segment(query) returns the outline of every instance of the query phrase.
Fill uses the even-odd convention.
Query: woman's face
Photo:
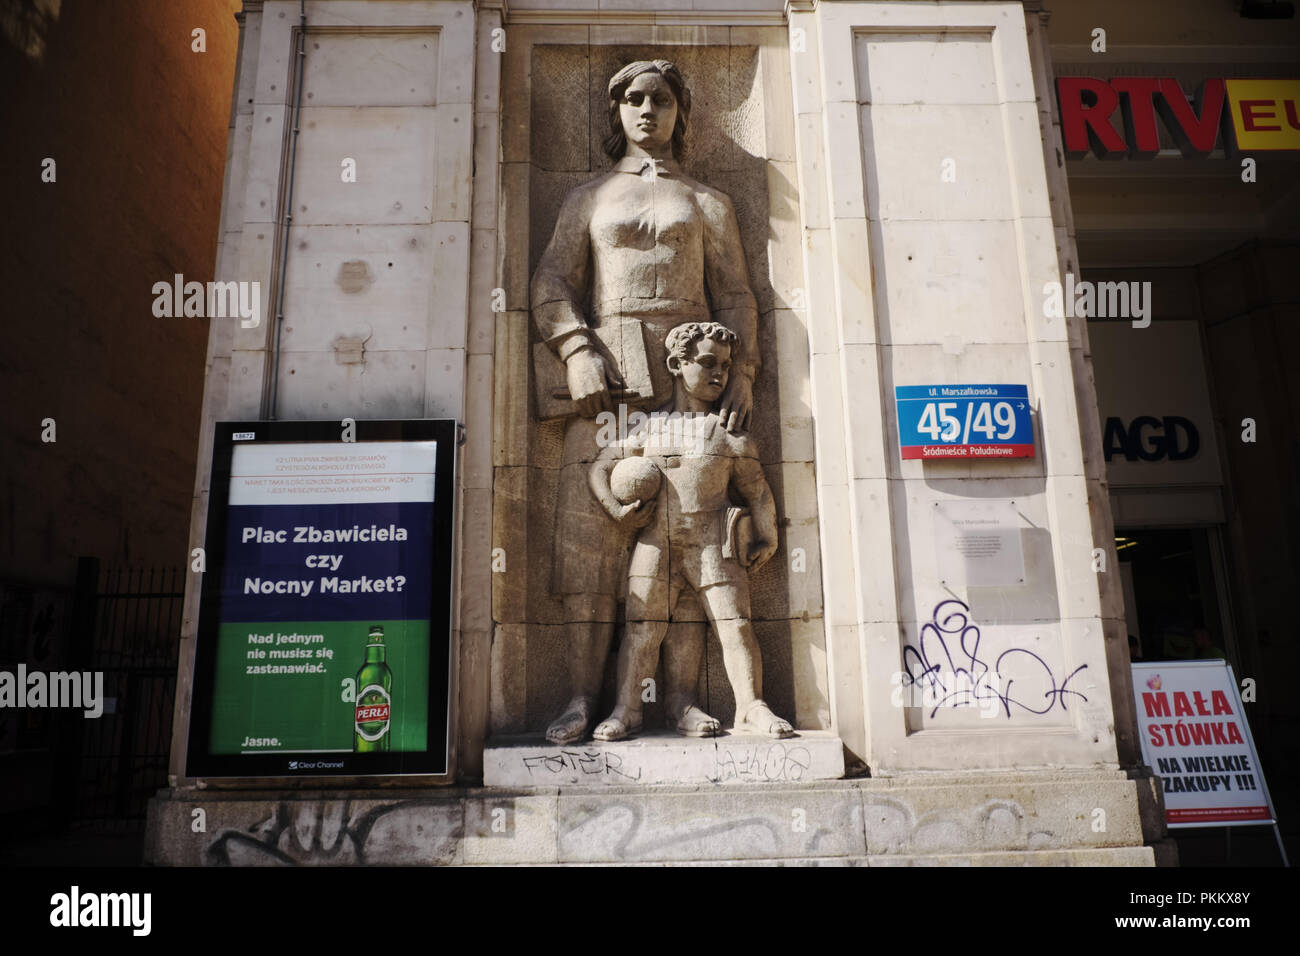
[[[620,102],[620,117],[623,129],[628,141],[648,151],[662,147],[671,142],[677,118],[677,102],[671,88],[660,74],[651,72],[641,74],[634,78],[627,88]]]

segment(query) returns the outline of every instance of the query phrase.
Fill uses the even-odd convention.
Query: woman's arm
[[[550,240],[533,277],[530,290],[533,320],[542,339],[565,364],[569,391],[579,415],[587,418],[612,409],[609,387],[610,378],[617,379],[618,373],[607,368],[599,352],[594,348],[586,315],[591,271],[590,226],[591,190],[579,186],[567,195],[561,208]]]
[[[589,191],[580,187],[569,192],[562,205],[550,240],[534,273],[530,287],[532,316],[541,338],[564,361],[581,348],[588,346],[589,329],[586,318],[586,306],[590,282]]]

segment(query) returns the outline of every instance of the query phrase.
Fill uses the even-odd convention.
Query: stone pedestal
[[[484,758],[484,783],[490,787],[536,787],[700,784],[785,784],[838,779],[844,776],[843,744],[839,737],[827,732],[805,732],[783,740],[726,733],[713,738],[687,738],[667,731],[618,742],[593,741],[565,747],[554,746],[538,735],[494,738],[488,741]]]

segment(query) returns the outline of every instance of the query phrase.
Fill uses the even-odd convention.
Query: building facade
[[[1290,193],[1260,191],[1256,246],[1212,240],[1176,225],[1182,210],[1132,215],[1183,236],[1159,263],[1145,256],[1152,242],[1098,183],[1183,162],[1159,155],[1146,171],[1069,154],[1056,76],[1115,76],[1120,52],[1099,66],[1087,58],[1093,24],[1054,21],[1050,3],[881,0],[690,0],[664,4],[564,0],[245,0],[216,277],[271,289],[261,325],[212,322],[190,545],[204,548],[214,425],[226,421],[453,418],[465,428],[456,478],[452,639],[452,767],[444,777],[197,778],[186,775],[201,581],[189,582],[169,788],[152,805],[147,858],[153,862],[655,862],[706,859],[1135,864],[1171,861],[1157,780],[1141,765],[1129,668],[1131,633],[1147,658],[1203,630],[1242,666],[1260,666],[1237,609],[1268,619],[1251,571],[1258,534],[1225,473],[1244,464],[1230,424],[1245,396],[1208,388],[1215,363],[1249,360],[1212,342],[1243,321],[1260,335],[1281,325],[1284,218],[1270,211]],[[573,359],[544,312],[557,299],[539,279],[571,234],[582,189],[627,171],[601,148],[611,129],[610,79],[629,62],[673,62],[691,91],[683,152],[661,175],[698,184],[724,226],[704,244],[711,317],[742,331],[732,359],[753,374],[749,439],[776,508],[776,556],[748,576],[750,629],[762,659],[761,696],[797,733],[776,741],[738,732],[700,740],[673,735],[659,701],[648,703],[643,735],[617,743],[542,736],[577,694],[578,620],[555,565],[608,547],[600,530],[573,540],[571,427],[542,414],[540,348]],[[1033,454],[1022,457],[908,457],[897,388],[1023,385]],[[602,286],[626,300],[676,297],[670,258],[655,260],[648,293],[637,293],[634,258],[670,208],[665,199],[648,226],[611,228],[574,253],[575,276],[594,261],[597,277],[571,297],[595,327]],[[1099,280],[1153,282],[1149,327],[1133,300],[1118,321],[1052,305],[1052,292]],[[703,654],[702,708],[722,718],[737,709],[726,651],[712,632]],[[600,709],[612,703],[616,663],[597,651]],[[629,641],[624,612],[582,620],[616,627],[619,654]],[[1135,19],[1116,6],[1111,42]],[[1189,567],[1204,575],[1194,592],[1177,585]],[[1259,279],[1247,292],[1235,284],[1242,268]],[[1148,352],[1170,369],[1147,377]]]

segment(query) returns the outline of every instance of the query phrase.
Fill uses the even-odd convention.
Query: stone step
[[[1008,773],[918,774],[886,778],[743,785],[663,786],[598,785],[545,788],[483,788],[260,791],[166,790],[151,801],[145,862],[162,865],[533,864],[683,864],[700,862],[883,865],[1084,865],[1153,865],[1152,843],[1164,835],[1151,778],[1130,777],[1120,770],[1043,771]]]
[[[607,867],[696,866],[769,867],[870,867],[937,866],[968,867],[974,866],[1113,867],[1150,867],[1156,864],[1151,846],[1062,850],[904,856],[884,855],[842,857],[812,857],[642,862],[590,863],[585,862],[545,864],[553,866]],[[540,864],[497,864],[481,863],[467,866],[535,866]]]

